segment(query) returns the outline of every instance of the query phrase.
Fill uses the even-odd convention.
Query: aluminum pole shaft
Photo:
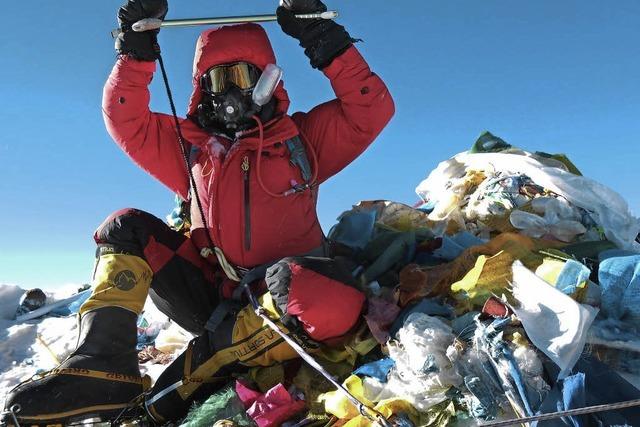
[[[157,19],[144,19],[133,24],[133,31],[144,31],[161,28],[176,27],[186,27],[204,25],[218,25],[242,23],[253,22],[253,23],[277,21],[277,15],[273,14],[267,14],[263,15],[230,16],[226,17],[195,18],[167,20],[162,21]],[[338,11],[326,11],[328,12],[305,14],[299,14],[295,16],[302,19],[335,19],[338,15]],[[114,39],[121,33],[121,29],[114,29],[111,34]]]

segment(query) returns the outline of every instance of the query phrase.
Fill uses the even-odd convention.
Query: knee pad
[[[99,246],[112,248],[118,253],[126,253],[144,257],[144,251],[151,241],[158,242],[172,250],[177,250],[185,240],[184,236],[171,230],[162,220],[147,212],[131,208],[117,210],[104,220],[94,233],[94,239]]]

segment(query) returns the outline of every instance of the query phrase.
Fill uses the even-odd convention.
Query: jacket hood
[[[224,26],[202,32],[199,37],[196,45],[193,68],[193,89],[188,108],[188,115],[194,115],[201,98],[200,78],[211,66],[242,61],[248,62],[263,70],[269,63],[276,64],[276,59],[271,44],[265,31],[260,25],[249,23],[244,24]],[[280,114],[286,114],[290,103],[289,98],[282,82],[280,82],[273,96],[277,101],[276,112]]]

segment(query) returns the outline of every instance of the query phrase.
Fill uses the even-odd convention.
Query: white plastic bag
[[[509,219],[514,227],[520,230],[529,237],[539,238],[548,235],[564,242],[572,242],[577,235],[584,234],[587,230],[584,225],[578,221],[579,216],[573,207],[563,199],[557,199],[553,197],[540,197],[535,199],[531,203],[534,211],[542,214],[543,216],[517,210],[512,211]]]
[[[585,344],[588,330],[599,310],[593,307],[578,303],[537,276],[523,265],[519,260],[513,263],[513,296],[520,302],[520,307],[514,307],[514,311],[522,323],[529,338],[534,345],[543,352],[561,368],[559,379],[566,377],[571,371],[581,354]]]
[[[438,318],[420,313],[413,313],[408,317],[403,326],[397,333],[397,341],[388,342],[389,355],[395,361],[395,365],[389,373],[387,383],[382,383],[374,379],[366,378],[364,382],[367,397],[374,401],[378,401],[397,396],[402,396],[421,412],[446,399],[446,392],[452,386],[460,385],[463,381],[451,360],[447,356],[447,348],[454,342],[455,337],[450,327]]]

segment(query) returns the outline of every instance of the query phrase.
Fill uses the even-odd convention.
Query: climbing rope
[[[214,248],[215,246],[211,237],[202,205],[198,193],[195,180],[191,168],[191,166],[180,124],[177,114],[164,63],[159,45],[156,38],[154,41],[154,48],[156,52],[169,102],[175,125],[181,152],[187,171],[190,183],[193,193],[193,198],[196,202],[199,211],[210,248]]]
[[[515,419],[500,421],[496,421],[480,424],[480,427],[497,427],[517,425],[537,421],[547,420],[560,418],[568,416],[592,414],[593,413],[617,410],[640,406],[640,399],[633,400],[608,404],[597,405],[550,413],[537,415]]]

